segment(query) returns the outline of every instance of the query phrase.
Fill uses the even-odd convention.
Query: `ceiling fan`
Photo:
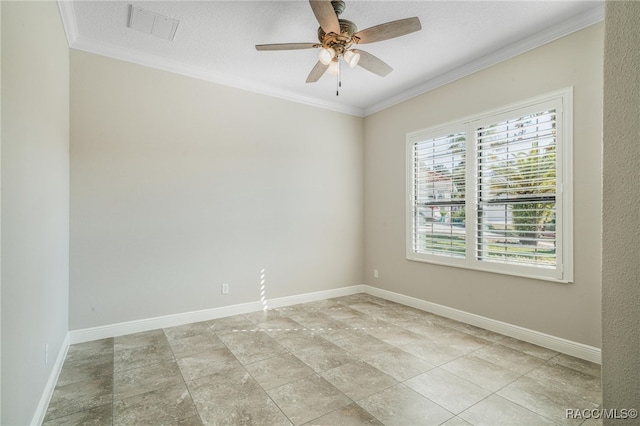
[[[421,30],[421,24],[418,17],[409,18],[388,22],[359,31],[354,23],[348,20],[338,18],[345,8],[345,2],[341,0],[309,0],[313,12],[320,25],[318,32],[319,43],[289,43],[256,45],[257,51],[297,50],[302,49],[321,48],[319,55],[319,60],[308,75],[306,82],[311,83],[318,81],[326,72],[335,75],[339,75],[341,58],[352,68],[357,65],[373,73],[383,77],[389,74],[393,69],[387,64],[375,56],[359,49],[353,49],[354,45],[378,42],[406,35]]]

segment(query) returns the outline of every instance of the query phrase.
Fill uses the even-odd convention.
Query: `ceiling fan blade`
[[[353,35],[360,40],[355,40],[357,44],[371,43],[391,39],[412,33],[421,30],[421,24],[418,17],[413,17],[389,22],[365,29]]]
[[[337,16],[334,10],[330,0],[309,0],[310,4],[315,16],[323,30],[328,34],[332,32],[336,34],[341,34],[340,27]]]
[[[323,62],[318,61],[312,70],[307,78],[306,83],[310,83],[317,82],[322,76],[326,71],[328,69],[329,65],[325,65],[321,63]]]
[[[308,49],[313,48],[320,47],[320,44],[316,43],[283,43],[279,44],[270,44],[256,45],[256,50],[261,51],[267,51],[290,50]]]
[[[359,66],[369,71],[382,77],[384,77],[390,73],[394,69],[375,56],[371,54],[364,51],[358,49],[354,49],[353,51],[360,54],[360,59],[358,63]]]

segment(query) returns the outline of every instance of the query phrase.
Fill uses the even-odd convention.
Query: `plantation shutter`
[[[465,206],[465,181],[466,177],[465,154],[466,133],[454,133],[430,139],[420,139],[412,143],[412,195],[411,193],[413,207],[412,218],[412,249],[414,253],[464,259],[466,253]]]
[[[557,168],[556,151],[557,141],[555,108],[475,126],[476,148],[475,152],[476,190],[477,202],[475,256],[476,260],[517,265],[525,265],[552,269],[557,266],[556,249],[556,201],[557,191],[556,178]]]

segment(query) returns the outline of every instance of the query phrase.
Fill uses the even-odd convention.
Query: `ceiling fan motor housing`
[[[332,48],[337,52],[341,53],[349,48],[353,44],[354,40],[352,38],[357,31],[357,25],[351,21],[344,19],[338,19],[341,34],[327,33],[320,26],[318,29],[318,38],[323,47],[328,48]]]
[[[320,27],[318,29],[318,38],[323,48],[332,48],[338,56],[342,55],[353,43],[352,37],[357,31],[357,27],[354,22],[344,19],[337,19],[340,27],[340,34],[336,34],[332,33],[328,34]],[[336,15],[338,18],[344,11],[346,6],[344,0],[332,0],[331,4]]]

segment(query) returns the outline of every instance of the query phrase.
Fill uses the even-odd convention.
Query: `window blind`
[[[416,141],[412,147],[413,192],[412,196],[413,202],[412,233],[413,249],[416,253],[465,258],[466,250],[465,209],[466,144],[466,133],[454,133],[446,136]]]
[[[556,268],[556,168],[556,110],[546,110],[516,118],[476,127],[476,154],[475,158],[477,207],[476,224],[476,260],[551,268]]]

